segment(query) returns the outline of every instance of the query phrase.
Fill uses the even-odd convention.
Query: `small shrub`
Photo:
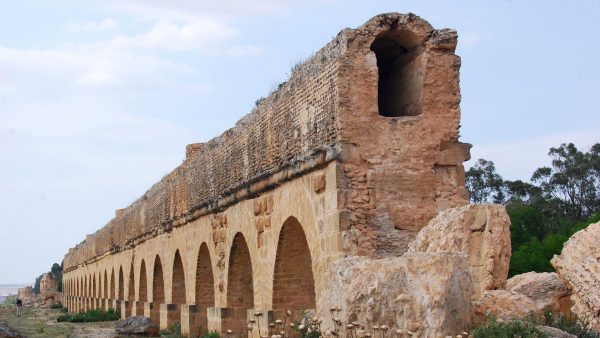
[[[526,319],[513,319],[509,321],[500,322],[495,317],[489,318],[487,323],[478,327],[473,330],[473,338],[511,338],[515,337],[528,338],[540,338],[547,337],[547,335],[538,330],[534,322]]]
[[[176,338],[182,338],[184,337],[181,332],[181,323],[177,322],[172,325],[166,329],[162,330],[161,329],[160,335],[161,337]]]
[[[107,311],[97,309],[70,315],[63,315],[58,317],[57,320],[59,322],[71,322],[73,323],[88,322],[115,321],[120,319],[120,315],[119,311],[114,311],[112,308]]]
[[[52,304],[50,308],[53,309],[62,309],[63,307],[61,303],[55,303],[53,304]]]
[[[219,332],[215,331],[209,331],[204,335],[203,334],[202,338],[220,338],[220,336]]]

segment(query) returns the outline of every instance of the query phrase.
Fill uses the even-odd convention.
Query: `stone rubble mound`
[[[576,233],[565,243],[560,255],[554,257],[551,262],[561,279],[573,293],[571,297],[573,302],[572,312],[585,322],[589,323],[592,329],[600,332],[600,222],[589,225],[587,228]]]
[[[547,273],[528,272],[510,278],[507,282],[507,290],[513,292],[529,297],[536,302],[538,309],[541,313],[548,311],[557,312],[566,315],[570,315],[571,299],[571,291],[560,278],[557,273]]]

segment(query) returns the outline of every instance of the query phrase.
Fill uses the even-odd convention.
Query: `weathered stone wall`
[[[34,296],[33,288],[30,286],[26,286],[28,287],[20,288],[19,287],[18,292],[17,297],[22,300],[26,298],[33,298]]]
[[[357,29],[343,31],[331,42],[293,72],[289,80],[259,104],[254,111],[240,120],[235,127],[205,144],[188,145],[186,160],[129,207],[117,211],[117,216],[107,225],[81,243],[65,257],[66,270],[108,252],[122,250],[209,213],[218,212],[241,200],[252,197],[333,160],[340,164],[339,191],[341,229],[344,234],[344,250],[355,255],[390,256],[401,254],[416,232],[441,210],[467,203],[462,162],[468,158],[468,146],[458,142],[460,113],[459,73],[460,59],[455,55],[456,33],[450,30],[434,30],[428,23],[414,15],[387,14],[376,17]],[[373,42],[389,32],[400,35],[399,41],[416,54],[414,63],[419,79],[418,116],[381,117],[378,105],[378,57],[372,49]]]
[[[346,50],[340,58],[339,93],[339,117],[341,142],[345,145],[341,168],[344,174],[340,183],[341,229],[344,233],[346,251],[361,255],[378,256],[395,256],[404,252],[417,231],[426,225],[440,210],[469,203],[464,185],[464,169],[462,163],[469,158],[469,145],[459,144],[460,104],[459,76],[460,58],[454,54],[458,35],[452,30],[435,30],[428,23],[413,15],[391,15],[377,16],[357,29],[342,32],[347,42]],[[381,116],[378,104],[378,56],[372,50],[377,39],[394,35],[412,53],[416,76],[421,87],[419,99],[415,104],[421,113],[417,115],[390,117]]]
[[[462,162],[469,158],[469,146],[458,142],[460,117],[459,59],[454,53],[457,37],[453,30],[436,30],[416,15],[391,13],[375,17],[357,29],[345,29],[319,52],[294,70],[290,78],[231,129],[205,144],[188,145],[185,161],[129,207],[118,210],[110,223],[69,251],[64,260],[65,300],[72,312],[99,307],[121,307],[123,315],[142,314],[159,321],[162,328],[179,318],[185,330],[232,328],[239,334],[252,311],[264,310],[266,316],[277,316],[283,308],[323,310],[331,300],[329,271],[335,261],[349,255],[365,256],[372,260],[402,256],[417,233],[441,210],[467,204]],[[442,305],[439,311],[454,311],[455,305]],[[431,283],[447,294],[449,285]],[[446,323],[433,318],[424,324]],[[446,271],[448,276],[460,275],[460,271]]]

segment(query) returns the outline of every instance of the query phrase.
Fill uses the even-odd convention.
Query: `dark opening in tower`
[[[422,56],[422,49],[415,34],[411,32],[399,30],[391,30],[379,34],[372,44],[370,48],[376,55],[378,70],[378,106],[380,115],[388,117],[414,116],[421,114],[421,93],[423,85]]]

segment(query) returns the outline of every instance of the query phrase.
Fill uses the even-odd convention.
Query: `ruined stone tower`
[[[374,260],[402,256],[417,233],[441,210],[468,204],[462,163],[469,158],[469,146],[458,142],[460,120],[459,57],[454,54],[458,34],[450,29],[437,30],[414,14],[389,13],[377,16],[355,29],[345,29],[315,55],[294,70],[289,79],[232,128],[210,142],[188,145],[184,162],[125,209],[118,210],[114,219],[68,252],[64,259],[65,301],[71,312],[100,307],[119,307],[123,317],[135,314],[151,317],[163,327],[179,320],[186,334],[229,329],[245,335],[245,323],[258,310],[273,318],[288,310],[316,309],[317,313],[328,312],[331,282],[326,276],[333,262],[352,255]]]

